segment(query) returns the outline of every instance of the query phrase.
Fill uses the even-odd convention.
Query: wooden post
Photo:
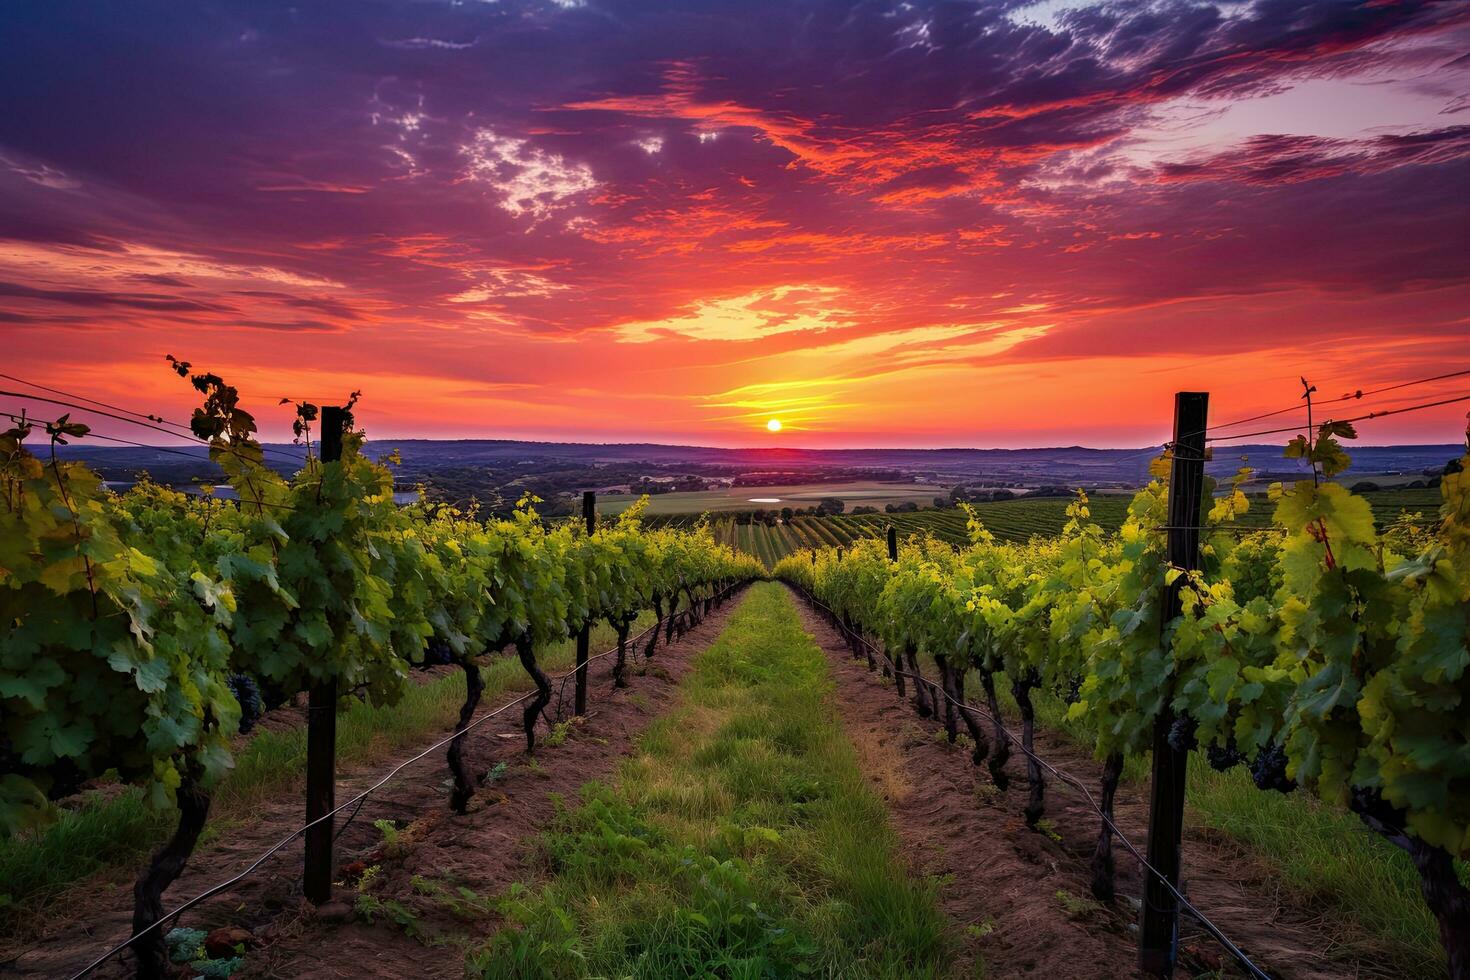
[[[338,691],[337,679],[333,677],[313,684],[309,691],[306,805],[306,815],[308,824],[335,809],[335,744]],[[316,906],[330,901],[333,875],[333,852],[334,820],[329,818],[308,829],[304,838],[305,860],[303,886],[306,897]],[[347,422],[347,411],[337,407],[323,407],[321,415],[321,462],[324,466],[340,461],[343,435]]]
[[[1176,398],[1168,504],[1167,557],[1171,567],[1192,571],[1199,567],[1200,513],[1203,490],[1208,394],[1203,392],[1178,392]],[[1168,707],[1170,692],[1165,691],[1165,707],[1155,721],[1147,862],[1177,889],[1180,879],[1182,824],[1184,807],[1187,752],[1173,750],[1167,739],[1175,717]],[[1140,967],[1150,975],[1172,977],[1177,958],[1179,906],[1174,894],[1155,875],[1146,875],[1140,936]],[[1180,613],[1180,591],[1185,581],[1181,576],[1165,588],[1160,629]]]
[[[582,717],[586,712],[589,648],[591,624],[588,622],[583,624],[577,635],[575,693],[575,714]],[[588,536],[592,535],[596,530],[595,491],[585,491],[583,495],[583,515]]]
[[[889,661],[889,665],[883,669],[886,677],[891,669],[896,688],[901,698],[906,697],[906,687],[904,675],[904,665],[901,653],[896,657],[888,649],[885,641],[885,658]],[[888,525],[886,535],[889,562],[896,562],[898,558],[898,547],[896,526]]]

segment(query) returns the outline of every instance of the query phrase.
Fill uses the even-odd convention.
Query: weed
[[[1063,909],[1068,915],[1074,918],[1085,918],[1101,911],[1103,907],[1097,901],[1087,898],[1075,895],[1064,889],[1060,889],[1054,894]]]
[[[434,900],[458,919],[472,921],[487,918],[495,913],[497,904],[492,898],[480,895],[473,890],[462,885],[450,886],[444,883],[414,875],[411,879],[411,886],[416,893]]]
[[[355,905],[355,911],[370,925],[382,918],[398,928],[407,936],[427,945],[435,945],[439,942],[426,931],[413,911],[395,899],[379,899],[373,895],[358,895]]]
[[[551,747],[555,747],[564,743],[574,729],[584,724],[586,720],[581,716],[574,716],[554,725],[550,733],[544,740],[544,744]]]

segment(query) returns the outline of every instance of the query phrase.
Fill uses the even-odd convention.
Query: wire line
[[[87,412],[122,422],[154,430],[174,438],[184,438],[181,434],[164,428],[160,425],[108,411],[30,393],[5,390],[0,390],[0,396],[14,397],[43,402],[78,411]],[[277,455],[294,463],[302,463],[306,458],[267,448],[261,444],[260,448],[262,455]],[[209,442],[192,435],[188,437],[193,441],[208,446]],[[130,413],[137,416],[145,413]]]
[[[1370,420],[1462,402],[1470,401],[1470,395],[1463,395],[1452,398],[1400,408],[1384,410],[1344,419],[1328,419],[1323,422],[1353,423]],[[1208,436],[1206,441],[1215,441],[1232,440],[1257,436],[1302,431],[1302,426],[1285,427],[1224,436]]]

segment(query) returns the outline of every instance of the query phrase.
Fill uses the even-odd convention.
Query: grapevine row
[[[312,457],[289,479],[266,464],[253,419],[224,380],[175,361],[174,368],[203,398],[190,425],[239,497],[239,503],[187,495],[145,481],[121,497],[105,490],[95,472],[57,457],[56,447],[87,434],[87,427],[66,417],[44,423],[45,448],[30,451],[38,425],[25,421],[0,434],[0,833],[18,833],[55,817],[54,801],[109,773],[143,788],[154,806],[178,808],[178,830],[138,882],[134,922],[141,975],[158,976],[164,969],[160,897],[181,871],[207,820],[211,790],[233,765],[232,739],[264,709],[330,681],[342,695],[391,706],[405,692],[412,668],[452,662],[464,669],[467,691],[457,730],[464,731],[479,704],[482,658],[512,645],[537,688],[522,714],[529,751],[552,690],[535,653],[597,621],[607,620],[619,634],[617,680],[622,683],[627,632],[640,610],[654,609],[669,640],[677,625],[696,620],[727,584],[765,574],[758,561],[715,543],[707,528],[650,530],[641,527],[639,506],[592,535],[574,524],[547,525],[526,497],[508,519],[434,506],[396,507],[390,466],[367,457],[347,406],[344,431],[321,434],[341,447],[337,459]],[[451,806],[461,813],[474,790],[459,737],[450,744]],[[326,414],[311,404],[296,405],[298,436]],[[661,631],[654,629],[644,653],[651,653]]]
[[[849,629],[878,638],[900,692],[927,654],[937,667],[940,698],[926,682],[912,685],[918,712],[943,717],[952,739],[962,723],[1002,789],[1010,735],[998,725],[988,734],[973,713],[955,710],[971,670],[978,676],[992,719],[1002,717],[996,685],[1008,682],[1021,712],[1022,743],[1031,748],[1034,694],[1047,691],[1069,702],[1068,718],[1105,763],[1101,797],[1108,818],[1125,759],[1150,753],[1158,719],[1173,719],[1168,740],[1176,750],[1201,748],[1217,768],[1246,763],[1261,790],[1288,792],[1300,787],[1357,812],[1366,825],[1409,853],[1420,874],[1423,894],[1439,925],[1453,977],[1470,976],[1470,894],[1457,877],[1455,859],[1470,858],[1470,453],[1443,478],[1439,522],[1429,529],[1404,521],[1379,532],[1368,502],[1329,480],[1349,464],[1340,440],[1356,436],[1350,424],[1330,423],[1288,445],[1286,455],[1310,461],[1315,478],[1272,488],[1270,528],[1258,533],[1232,534],[1249,506],[1243,469],[1219,496],[1208,482],[1199,490],[1203,535],[1197,571],[1172,566],[1167,557],[1169,451],[1153,463],[1150,483],[1133,497],[1121,528],[1110,533],[1093,523],[1086,494],[1078,493],[1059,538],[998,542],[971,511],[968,546],[958,551],[935,537],[910,538],[893,560],[878,540],[788,556],[774,571],[828,605]],[[1112,838],[1105,821],[1095,850],[1092,891],[1102,900],[1113,897]],[[1035,760],[1029,762],[1026,819],[1034,825],[1045,812],[1045,782]],[[1165,618],[1164,594],[1172,585],[1180,591],[1181,613]]]

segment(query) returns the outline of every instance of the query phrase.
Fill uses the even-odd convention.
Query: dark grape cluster
[[[427,641],[424,651],[422,665],[428,667],[447,665],[452,663],[453,653],[448,643],[440,637],[436,636]]]
[[[1272,789],[1284,793],[1288,793],[1296,789],[1296,782],[1288,777],[1286,772],[1287,758],[1283,746],[1273,742],[1266,745],[1258,754],[1249,769],[1258,788],[1264,790]]]
[[[1246,758],[1236,747],[1233,736],[1223,746],[1217,743],[1208,746],[1206,754],[1209,765],[1217,772],[1223,772],[1245,762]]]
[[[259,687],[253,677],[247,674],[239,672],[228,675],[227,684],[240,706],[241,710],[239,730],[242,734],[249,733],[255,726],[265,709],[264,701]]]
[[[1167,739],[1169,746],[1176,752],[1186,753],[1193,750],[1197,746],[1196,735],[1197,724],[1193,718],[1186,714],[1180,714],[1174,718]]]
[[[1076,704],[1081,699],[1080,694],[1080,690],[1082,683],[1082,678],[1080,674],[1072,677],[1066,699],[1068,705]]]

